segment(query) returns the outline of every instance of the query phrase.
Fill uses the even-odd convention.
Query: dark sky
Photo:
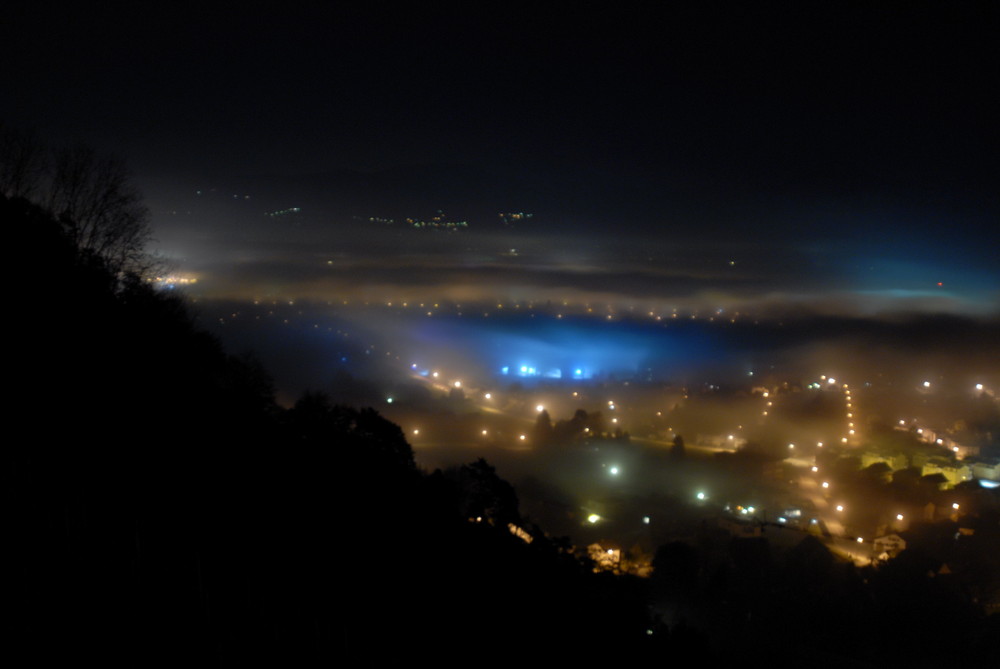
[[[16,2],[5,5],[0,41],[3,69],[0,120],[57,144],[81,141],[125,157],[147,195],[163,250],[234,291],[242,279],[274,284],[267,271],[310,277],[320,259],[344,257],[343,239],[379,239],[349,250],[354,261],[412,277],[417,264],[442,281],[501,283],[495,252],[513,244],[538,249],[530,266],[514,265],[520,284],[592,291],[597,268],[609,275],[605,290],[631,295],[660,290],[686,295],[755,293],[762,302],[805,290],[930,297],[982,311],[997,307],[1000,183],[1000,8],[993,2],[943,3],[555,3],[436,6],[345,3],[78,3]],[[537,212],[537,228],[512,239],[485,235],[457,243],[384,239],[349,227],[349,215],[428,215],[440,205],[456,216],[494,225],[484,212],[527,209]],[[192,203],[197,188],[255,197],[256,209],[223,211]],[[268,228],[260,210],[296,205],[313,215],[293,231]],[[724,275],[729,257],[746,273]],[[191,219],[170,212],[193,209]]]

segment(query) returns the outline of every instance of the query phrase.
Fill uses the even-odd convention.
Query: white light
[[[698,498],[696,499],[702,500],[706,499],[706,496],[704,492],[698,492],[696,496]]]
[[[540,413],[540,412],[544,411],[544,406],[540,404],[536,406],[536,411]]]
[[[822,487],[826,489],[827,488],[829,488],[829,483],[825,481],[823,482],[822,483]]]
[[[587,519],[588,521],[589,522],[593,524],[598,522],[601,518],[599,515],[595,514],[590,514]]]
[[[844,507],[841,505],[837,505],[835,509],[839,512],[843,511]]]
[[[931,384],[930,383],[929,381],[925,381],[924,380],[923,385],[925,388],[929,388]]]
[[[460,381],[455,381],[453,385],[454,385],[455,388],[461,388],[462,384],[462,382]]]
[[[486,394],[485,392],[484,398],[488,400],[492,398],[492,394],[487,392]]]
[[[610,468],[610,474],[614,475],[618,475],[619,471],[618,467],[614,466]]]
[[[975,388],[980,391],[983,390],[983,384],[979,383],[980,384],[976,384]]]
[[[897,513],[896,518],[898,521],[902,521],[904,517],[902,514],[898,514]]]
[[[643,519],[643,523],[645,524],[649,524],[650,522],[650,517],[648,516],[644,516]]]

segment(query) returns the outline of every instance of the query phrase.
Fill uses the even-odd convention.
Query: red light
[[[943,282],[937,282],[938,287],[939,286],[943,286]]]

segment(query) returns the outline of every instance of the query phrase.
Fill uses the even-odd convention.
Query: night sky
[[[4,65],[0,120],[55,145],[83,142],[126,159],[151,208],[157,251],[200,280],[193,292],[205,297],[256,298],[599,299],[762,311],[796,305],[834,314],[903,311],[995,314],[1000,296],[1000,273],[996,261],[1000,225],[1000,52],[1000,11],[995,3],[659,3],[456,6],[318,3],[171,3],[160,5],[18,2],[6,4],[0,32],[0,58]],[[470,228],[454,234],[407,230],[403,218],[432,216],[439,209]],[[497,212],[532,212],[531,222],[509,231],[500,225]],[[298,206],[293,216],[264,215]],[[392,218],[393,225],[372,223],[370,217]]]

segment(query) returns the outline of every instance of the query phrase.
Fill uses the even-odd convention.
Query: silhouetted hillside
[[[373,411],[334,406],[321,394],[307,394],[289,411],[276,406],[269,376],[253,359],[228,356],[215,339],[194,327],[181,298],[155,290],[138,277],[111,275],[97,258],[78,253],[59,222],[35,204],[4,198],[0,204],[0,218],[39,271],[31,281],[24,317],[14,323],[27,365],[18,377],[19,410],[13,414],[25,427],[8,447],[8,522],[14,541],[9,578],[15,635],[41,664],[100,659],[103,664],[144,665],[152,663],[297,665],[308,660],[403,658],[459,653],[521,656],[539,645],[564,657],[644,641],[646,617],[642,588],[623,588],[619,579],[593,575],[566,547],[531,527],[531,544],[511,533],[509,525],[522,523],[513,490],[483,461],[450,473],[420,473],[400,429]]]

